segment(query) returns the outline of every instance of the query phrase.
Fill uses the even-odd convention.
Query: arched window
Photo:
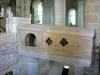
[[[32,23],[37,24],[42,24],[42,19],[43,13],[43,9],[41,1],[33,1],[31,7],[30,11],[31,9],[31,14],[32,18],[31,16],[32,22]]]
[[[75,27],[76,23],[76,10],[72,8],[68,11],[68,25],[72,25],[73,26],[74,25]]]
[[[39,24],[42,24],[42,17],[43,11],[42,4],[41,2],[38,6],[38,14],[39,20],[38,18]]]

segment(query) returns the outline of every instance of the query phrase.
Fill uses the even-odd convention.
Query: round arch
[[[25,37],[25,45],[28,46],[36,46],[36,36],[32,33],[28,33]]]
[[[70,8],[72,9],[69,9],[68,14],[68,25],[76,25],[76,10],[74,8]]]
[[[42,11],[42,7],[43,9],[42,5],[42,1],[40,0],[36,1],[38,0],[31,0],[30,9],[31,19],[31,23],[36,24],[42,24],[42,14],[43,16]],[[41,5],[41,6],[40,7],[40,5]]]

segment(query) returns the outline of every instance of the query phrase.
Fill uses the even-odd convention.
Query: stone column
[[[54,0],[44,0],[42,1],[43,5],[43,24],[47,24],[52,25],[54,24],[54,15],[55,17],[54,12]]]
[[[48,0],[44,0],[42,1],[43,9],[43,24],[50,24],[50,2]]]
[[[22,4],[22,0],[16,0],[16,15],[17,17],[21,17],[22,15],[22,6],[23,8]]]
[[[78,0],[78,5],[77,18],[77,23],[78,27],[79,27],[83,28],[84,26],[84,14],[83,16],[84,12],[84,0]]]
[[[54,25],[55,23],[55,13],[54,4],[54,0],[50,0],[50,25]]]
[[[66,13],[66,0],[55,0],[55,25],[65,25]]]
[[[31,0],[22,0],[22,17],[30,18],[30,8]]]
[[[8,17],[7,14],[7,6],[6,5],[2,5],[2,8],[4,8],[4,18],[3,16],[4,20],[4,24],[3,27],[5,30],[6,32],[6,18]]]

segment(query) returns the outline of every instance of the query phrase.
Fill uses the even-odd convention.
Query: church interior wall
[[[43,7],[45,8],[43,9],[46,9],[43,14],[43,19],[44,17],[43,22],[43,24],[57,25],[61,25],[65,26],[66,24],[66,19],[67,21],[66,15],[67,11],[66,13],[66,0],[47,0],[43,1],[45,0],[42,0],[42,2],[44,1]],[[84,22],[83,20],[81,24],[84,24],[80,27],[90,28],[91,29],[96,29],[96,38],[95,42],[97,46],[100,42],[100,38],[99,40],[100,36],[100,8],[99,10],[100,5],[100,1],[98,0],[85,0],[84,3],[85,1],[84,5],[84,9],[83,7],[84,11],[83,12],[84,16],[80,16],[83,17],[84,17]],[[26,17],[30,18],[30,8],[31,0],[16,0],[16,16],[19,17]],[[26,64],[25,62],[24,65],[22,65],[23,62],[21,60],[23,59],[19,60],[22,62],[20,65],[18,62],[17,66],[22,66],[27,65]],[[8,7],[3,5],[4,8],[7,9],[7,8]],[[47,1],[48,1],[47,4],[44,2]],[[23,68],[25,69],[28,67]],[[36,61],[35,59],[34,63]],[[6,10],[5,12],[6,15]],[[11,70],[13,69],[8,69]],[[2,74],[3,75],[4,71]],[[80,17],[78,18],[80,19]],[[23,57],[22,55],[21,57]],[[6,16],[5,17],[6,19]]]

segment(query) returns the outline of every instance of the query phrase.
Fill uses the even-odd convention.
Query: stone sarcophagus
[[[93,40],[94,35],[95,31],[96,30],[91,29],[81,28],[73,27],[57,26],[51,26],[35,25],[22,25],[18,27],[18,31],[20,47],[21,49],[19,50],[23,53],[21,54],[25,53],[28,54],[29,52],[29,55],[32,55],[37,58],[47,59],[49,60],[63,62],[77,65],[86,66],[90,66],[92,60]]]

